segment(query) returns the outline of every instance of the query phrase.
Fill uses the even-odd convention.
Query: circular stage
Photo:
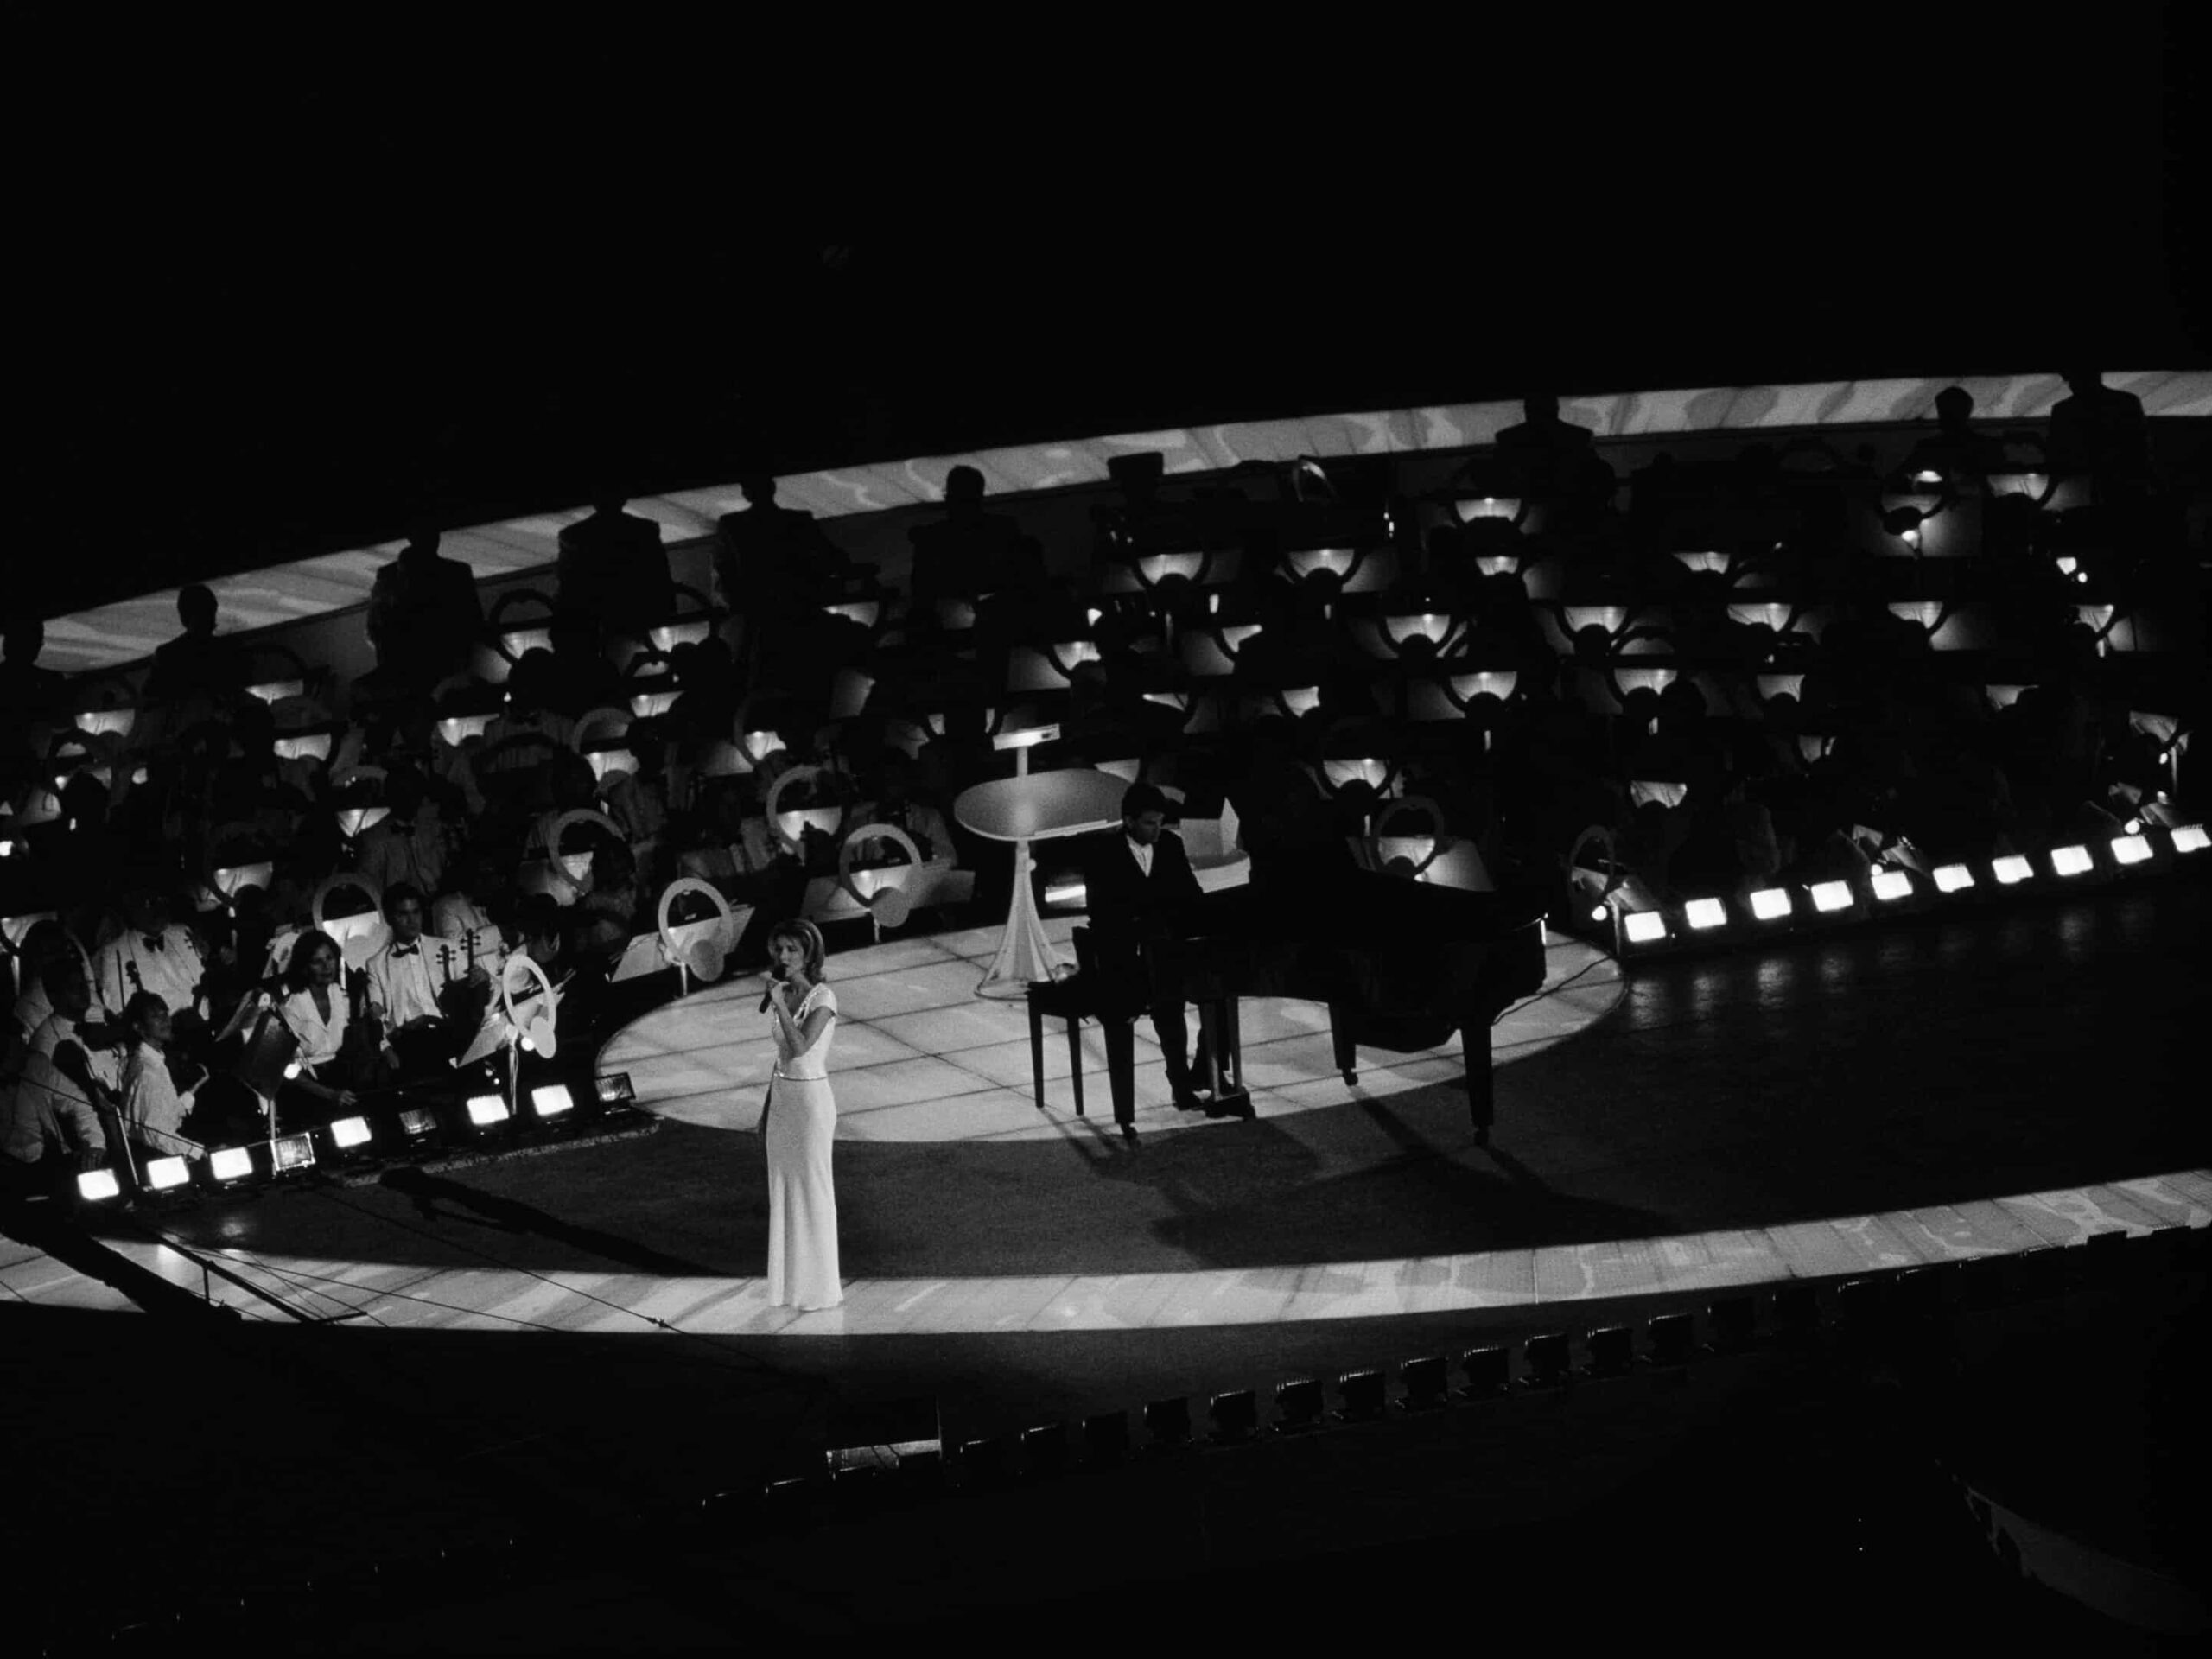
[[[842,1010],[831,1058],[840,1140],[886,1142],[1063,1141],[1081,1135],[1103,1147],[1120,1137],[1111,1117],[1103,1042],[1094,1022],[1083,1027],[1084,1116],[1077,1116],[1062,1021],[1046,1021],[1044,1109],[1037,1106],[1026,1007],[976,994],[998,942],[995,928],[879,944],[832,958],[828,970]],[[757,1013],[764,980],[752,975],[695,993],[636,1020],[605,1045],[599,1070],[628,1073],[639,1106],[677,1122],[745,1134],[757,1129],[773,1052],[767,1016]],[[1333,1067],[1325,1008],[1318,1004],[1268,997],[1242,1004],[1245,1074],[1257,1116],[1273,1119],[1406,1093],[1462,1074],[1457,1046],[1409,1054],[1363,1051],[1357,1084],[1348,1087]],[[1624,989],[1617,963],[1585,944],[1556,938],[1548,944],[1545,988],[1509,1011],[1492,1030],[1494,1063],[1507,1065],[1576,1034],[1614,1007]],[[1234,1129],[1172,1107],[1150,1023],[1137,1021],[1139,1135]],[[1073,923],[1054,918],[1046,936],[1064,945]]]

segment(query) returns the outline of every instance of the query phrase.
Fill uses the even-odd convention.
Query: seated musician
[[[480,964],[472,969],[462,950],[444,940],[424,938],[424,899],[419,889],[401,882],[385,891],[383,902],[391,938],[365,964],[369,1005],[382,1024],[384,1050],[404,1078],[419,1078],[448,1071],[480,1022],[481,1000],[488,995],[489,976]],[[452,1008],[465,999],[468,1006],[458,1019]]]
[[[139,990],[128,998],[121,1020],[133,1045],[124,1064],[120,1110],[126,1133],[153,1155],[182,1154],[196,1159],[205,1156],[205,1146],[232,1144],[253,1134],[252,1118],[215,1102],[198,1097],[208,1075],[205,1069],[185,1063],[187,1085],[181,1089],[168,1052],[175,1037],[174,1017],[158,993]]]
[[[1200,887],[1179,836],[1165,830],[1166,798],[1154,785],[1141,782],[1132,785],[1122,797],[1121,825],[1079,842],[1090,937],[1109,1009],[1148,1010],[1160,1045],[1173,1096],[1179,1109],[1204,1109],[1192,1081],[1185,1004],[1155,999],[1145,950],[1147,944],[1177,931],[1183,912],[1200,897]]]
[[[189,927],[172,922],[168,897],[158,879],[142,878],[132,880],[124,895],[123,933],[103,946],[93,957],[94,995],[112,1020],[119,1018],[132,998],[142,992],[154,994],[174,1017],[172,1041],[197,1058],[204,1052],[207,1035],[205,1017],[199,1008],[206,969],[199,946]]]
[[[461,950],[470,969],[482,967],[489,974],[498,973],[505,957],[505,938],[484,901],[493,891],[495,878],[493,860],[480,842],[469,842],[448,867],[447,886],[432,904],[430,933]]]
[[[102,1166],[107,1157],[106,1137],[99,1119],[94,1087],[85,1076],[81,1052],[72,1045],[64,1045],[64,1059],[76,1062],[72,1068],[35,1051],[12,1028],[0,1024],[0,1195],[64,1191],[68,1176]]]
[[[301,1045],[296,1058],[300,1070],[278,1096],[279,1108],[288,1121],[295,1116],[318,1122],[355,1106],[359,1099],[349,1084],[365,1085],[376,1057],[369,1027],[355,1025],[340,948],[327,933],[312,928],[299,937],[290,954],[282,983],[281,1018]]]

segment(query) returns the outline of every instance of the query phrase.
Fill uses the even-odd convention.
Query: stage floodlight
[[[1466,1350],[1460,1357],[1466,1398],[1481,1398],[1493,1396],[1508,1391],[1511,1373],[1510,1352],[1503,1345]]]
[[[1885,868],[1874,871],[1872,877],[1872,890],[1877,899],[1887,902],[1894,902],[1911,896],[1912,887],[1910,876],[1903,871]]]
[[[1385,1376],[1381,1370],[1370,1369],[1343,1374],[1338,1380],[1343,1419],[1349,1421],[1370,1421],[1382,1414],[1387,1402]]]
[[[437,1123],[434,1114],[429,1109],[418,1107],[402,1109],[397,1121],[402,1132],[410,1142],[426,1140],[436,1132]]]
[[[1208,1414],[1212,1425],[1211,1438],[1216,1445],[1240,1444],[1251,1439],[1257,1430],[1257,1408],[1255,1394],[1249,1389],[1227,1391],[1212,1395]]]
[[[1569,1359],[1568,1337],[1565,1332],[1550,1332],[1529,1338],[1523,1346],[1525,1367],[1524,1386],[1533,1388],[1558,1387],[1567,1380]]]
[[[1592,1376],[1616,1376],[1627,1374],[1633,1364],[1632,1332],[1628,1326],[1602,1328],[1591,1332],[1587,1338]]]
[[[632,1103],[636,1094],[628,1073],[620,1073],[598,1077],[595,1081],[596,1097],[601,1105],[618,1105]]]
[[[1188,1399],[1180,1397],[1149,1402],[1143,1409],[1143,1423],[1152,1445],[1156,1448],[1179,1447],[1187,1445],[1191,1439],[1192,1430]]]
[[[2052,849],[2050,855],[2055,871],[2060,877],[2071,877],[2088,873],[2093,867],[2093,861],[2086,846],[2077,844]]]
[[[2204,849],[2208,844],[2207,830],[2201,825],[2188,825],[2174,828],[2171,834],[2175,852],[2190,853]]]
[[[1939,891],[1946,894],[1970,889],[1975,885],[1974,877],[1968,867],[1960,862],[1938,867],[1933,873],[1933,878]]]
[[[250,1148],[243,1147],[230,1147],[213,1149],[209,1158],[210,1173],[218,1182],[228,1185],[250,1178],[253,1172],[253,1162]]]
[[[1668,931],[1663,916],[1656,911],[1629,912],[1624,917],[1624,927],[1626,938],[1632,944],[1649,944],[1667,938]]]
[[[1809,890],[1811,898],[1816,910],[1824,913],[1830,913],[1848,908],[1853,900],[1849,884],[1840,880],[1815,883]]]
[[[1693,929],[1702,931],[1724,926],[1727,919],[1725,906],[1718,899],[1702,898],[1688,900],[1685,909],[1686,919]]]
[[[534,1088],[531,1096],[532,1109],[537,1117],[543,1122],[574,1110],[574,1100],[567,1085],[556,1084]]]
[[[105,1167],[80,1173],[76,1179],[76,1189],[79,1200],[89,1203],[101,1203],[118,1199],[121,1195],[121,1185],[114,1172]]]
[[[334,1147],[342,1152],[353,1150],[367,1145],[372,1138],[371,1126],[365,1117],[354,1116],[336,1120],[328,1126]]]
[[[149,1160],[143,1166],[144,1185],[152,1192],[167,1192],[183,1186],[190,1180],[190,1172],[187,1160],[181,1156],[164,1156]]]
[[[1709,1305],[1707,1311],[1713,1345],[1716,1351],[1729,1351],[1748,1346],[1755,1338],[1756,1308],[1753,1300],[1746,1294],[1723,1299]]]
[[[1056,1478],[1067,1472],[1071,1462],[1065,1425],[1059,1421],[1032,1427],[1022,1432],[1019,1439],[1024,1466],[1033,1478]]]
[[[1323,1387],[1319,1379],[1302,1379],[1277,1384],[1274,1394],[1276,1417],[1274,1427],[1278,1433],[1296,1433],[1317,1427],[1321,1422],[1324,1408]]]
[[[1754,891],[1750,894],[1750,905],[1755,917],[1763,922],[1784,918],[1791,913],[1792,906],[1788,891],[1779,888],[1766,888]]]
[[[1119,1462],[1127,1458],[1130,1450],[1129,1422],[1126,1410],[1086,1416],[1082,1427],[1085,1461],[1101,1465]]]
[[[2032,874],[2032,868],[2028,860],[2023,856],[2013,855],[1998,857],[1993,863],[1993,873],[2000,884],[2007,886],[2016,885],[2029,880]]]
[[[1816,1334],[1821,1322],[1819,1304],[1815,1292],[1810,1285],[1784,1285],[1775,1293],[1772,1309],[1774,1325],[1777,1335],[1786,1339],[1802,1340]]]
[[[1647,1328],[1649,1354],[1653,1363],[1666,1366],[1686,1364],[1694,1352],[1694,1322],[1692,1314],[1683,1313],[1661,1315],[1650,1320]]]
[[[963,1484],[972,1487],[1002,1488],[1013,1483],[1016,1467],[1017,1442],[1008,1434],[965,1441],[961,1447],[960,1468]]]
[[[1446,1359],[1441,1356],[1430,1356],[1403,1361],[1400,1367],[1400,1378],[1403,1392],[1402,1407],[1410,1411],[1422,1411],[1444,1406],[1448,1398],[1448,1376]]]
[[[302,1134],[280,1137],[272,1143],[274,1172],[279,1175],[311,1169],[316,1161],[312,1135]]]
[[[2115,839],[2112,845],[2113,861],[2117,864],[2143,864],[2151,861],[2151,843],[2132,831]]]
[[[497,1094],[485,1094],[472,1096],[467,1101],[466,1110],[471,1126],[479,1129],[493,1128],[507,1120],[510,1115],[506,1101]]]

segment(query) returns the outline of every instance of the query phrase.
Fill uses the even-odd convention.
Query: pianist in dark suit
[[[1165,830],[1166,798],[1150,784],[1136,783],[1122,796],[1121,827],[1086,838],[1081,847],[1090,933],[1109,1008],[1148,1009],[1162,1050],[1175,1103],[1182,1109],[1202,1109],[1203,1103],[1192,1090],[1185,1003],[1179,1001],[1155,1003],[1144,955],[1147,944],[1176,932],[1185,912],[1202,892],[1179,836]]]

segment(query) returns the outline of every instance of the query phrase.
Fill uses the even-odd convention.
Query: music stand
[[[1015,777],[978,784],[962,792],[953,804],[957,820],[979,836],[1014,843],[1014,871],[1008,918],[999,950],[976,991],[979,995],[1000,998],[1026,996],[1030,983],[1061,979],[1073,968],[1046,938],[1032,890],[1030,842],[1105,830],[1118,823],[1126,782],[1115,775],[1084,767],[1029,773],[1026,747],[1020,747]]]

